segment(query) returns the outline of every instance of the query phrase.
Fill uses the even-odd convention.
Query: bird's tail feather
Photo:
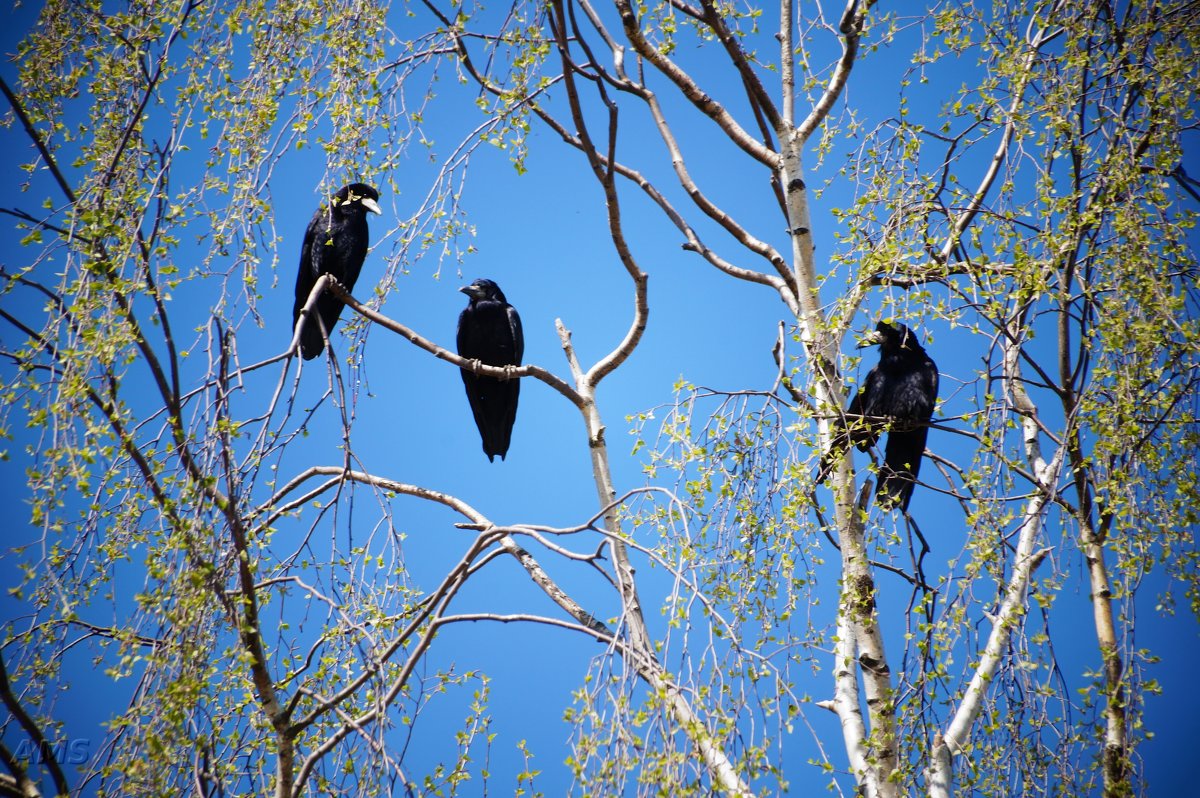
[[[906,511],[912,494],[915,482],[915,475],[906,470],[897,472],[892,470],[885,465],[879,475],[879,481],[876,493],[876,500],[881,509],[888,510],[898,507],[902,511]]]
[[[907,425],[894,426],[889,433],[884,463],[881,467],[876,495],[878,504],[884,509],[897,507],[906,512],[920,468],[928,432],[928,427],[924,425],[914,427]]]
[[[300,341],[300,351],[304,360],[311,360],[319,356],[324,348],[324,341],[319,326],[314,318],[305,321],[301,334]]]

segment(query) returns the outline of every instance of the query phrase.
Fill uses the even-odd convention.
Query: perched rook
[[[293,317],[293,332],[316,281],[324,274],[331,274],[349,291],[353,289],[362,268],[369,242],[366,212],[381,214],[378,191],[364,184],[354,183],[343,188],[331,197],[330,203],[317,211],[310,222],[304,236],[296,284]],[[316,317],[305,318],[300,340],[300,350],[305,361],[317,357],[324,349],[322,325],[327,336],[331,334],[345,304],[326,290],[316,302]]]
[[[457,335],[457,350],[461,357],[479,361],[486,365],[499,367],[520,365],[523,357],[523,333],[519,316],[494,281],[479,278],[471,285],[458,289],[469,296],[469,303],[459,316]],[[494,377],[476,374],[467,369],[461,369],[461,375],[476,424],[482,439],[483,449],[492,463],[497,454],[504,460],[508,449],[518,404],[520,379],[502,380]]]
[[[938,372],[935,364],[917,341],[913,332],[903,325],[893,326],[880,321],[875,333],[861,345],[879,344],[880,361],[868,374],[865,382],[850,403],[844,418],[837,420],[832,448],[823,456],[816,480],[822,482],[852,443],[864,452],[875,444],[883,431],[888,431],[884,465],[880,472],[876,495],[878,504],[887,510],[898,505],[902,511],[907,508],[920,466],[938,390]]]

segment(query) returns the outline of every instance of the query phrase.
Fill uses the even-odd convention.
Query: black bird
[[[522,327],[518,313],[508,302],[496,283],[488,279],[477,279],[471,285],[458,289],[469,296],[469,303],[459,316],[457,335],[457,351],[461,357],[500,367],[521,365],[524,345]],[[503,380],[490,376],[478,375],[466,369],[461,369],[461,375],[475,420],[482,439],[483,449],[492,463],[497,454],[504,460],[508,449],[518,404],[520,379]]]
[[[876,443],[881,433],[888,431],[884,465],[880,472],[876,495],[879,505],[887,509],[898,505],[902,511],[907,509],[925,448],[929,423],[936,401],[939,381],[937,368],[909,328],[880,322],[875,333],[860,346],[880,345],[880,361],[868,374],[865,382],[850,403],[845,418],[838,420],[832,447],[822,459],[816,482],[822,482],[851,443],[864,452]]]
[[[383,213],[378,204],[379,194],[373,187],[360,183],[353,183],[344,187],[331,197],[330,203],[317,211],[308,225],[302,245],[301,257],[297,276],[293,314],[293,332],[315,283],[324,273],[332,274],[348,291],[352,290],[359,275],[368,249],[368,230],[366,212]],[[319,318],[306,318],[300,340],[300,350],[305,361],[319,356],[325,347],[321,331],[322,323],[327,335],[331,334],[345,304],[326,291],[318,300],[316,306]]]
[[[458,355],[491,366],[520,366],[524,350],[524,335],[521,329],[521,318],[507,300],[499,286],[490,280],[477,280],[460,291],[471,298],[458,318]],[[517,399],[521,394],[521,380],[487,377],[462,368],[462,380],[480,438],[484,439],[484,452],[491,463],[498,454],[501,460],[508,454],[513,422],[517,419]]]

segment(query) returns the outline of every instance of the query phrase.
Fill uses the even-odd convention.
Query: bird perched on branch
[[[379,194],[373,187],[360,183],[353,183],[344,187],[332,196],[329,203],[318,210],[310,221],[303,240],[300,262],[297,276],[293,314],[293,332],[316,281],[327,272],[338,280],[348,291],[352,290],[359,275],[367,252],[369,241],[366,212],[382,214],[378,204]],[[318,299],[315,308],[318,314],[305,320],[300,340],[300,351],[305,361],[319,356],[324,348],[322,325],[327,336],[332,333],[345,304],[326,290]]]
[[[836,429],[832,446],[822,459],[816,481],[822,482],[852,443],[864,452],[875,444],[883,431],[888,433],[884,464],[880,471],[876,495],[878,504],[887,510],[898,505],[902,511],[907,509],[924,452],[928,429],[938,393],[938,371],[935,364],[918,342],[913,332],[902,324],[895,326],[880,321],[875,331],[860,347],[878,344],[880,348],[880,362],[872,368],[860,390],[850,403],[845,416],[834,423]]]
[[[479,361],[486,365],[500,367],[521,365],[524,343],[520,318],[496,283],[488,279],[479,279],[459,290],[469,296],[469,303],[459,316],[457,335],[457,351],[461,357]],[[461,374],[473,415],[482,439],[483,448],[491,463],[497,454],[504,460],[509,446],[519,398],[520,380],[515,378],[507,380],[475,373],[463,367]]]

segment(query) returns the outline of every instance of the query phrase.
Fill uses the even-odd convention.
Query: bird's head
[[[335,209],[342,213],[361,212],[366,211],[377,214],[383,214],[378,202],[379,194],[375,188],[362,183],[353,183],[344,187],[333,195],[333,205]]]
[[[466,294],[473,300],[487,300],[503,302],[507,301],[503,293],[499,287],[494,281],[484,278],[479,278],[469,285],[457,289]]]
[[[857,348],[861,348],[878,345],[884,353],[889,354],[898,353],[904,350],[915,352],[923,351],[913,331],[903,324],[893,325],[880,320],[874,332],[864,338]]]

